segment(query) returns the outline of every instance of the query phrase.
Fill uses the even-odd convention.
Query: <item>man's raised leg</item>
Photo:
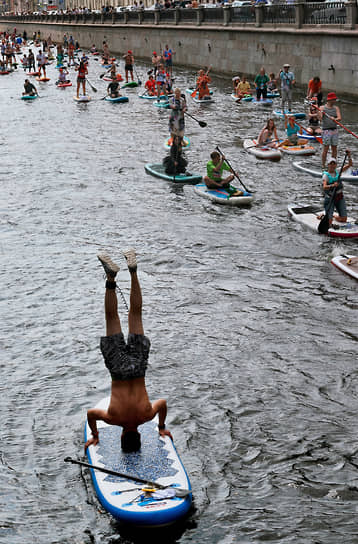
[[[107,336],[111,336],[122,332],[121,325],[118,313],[118,303],[117,298],[115,277],[120,268],[114,263],[113,263],[107,255],[97,255],[106,273],[107,279],[106,283],[105,302],[106,335]]]
[[[141,290],[137,274],[137,268],[136,255],[134,249],[129,249],[123,253],[127,261],[128,268],[131,276],[130,309],[129,307],[128,322],[129,333],[144,335],[144,332],[142,320],[142,299]]]

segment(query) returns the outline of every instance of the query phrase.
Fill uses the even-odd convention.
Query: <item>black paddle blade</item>
[[[200,127],[204,127],[203,128],[207,126],[207,123],[202,121],[199,121],[199,123]]]
[[[327,234],[329,229],[329,218],[328,214],[325,214],[318,226],[318,232],[321,234]]]

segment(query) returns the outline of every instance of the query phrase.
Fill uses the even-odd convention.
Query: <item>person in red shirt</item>
[[[322,97],[323,99],[321,88],[322,90],[322,83],[319,77],[317,76],[310,80],[308,84],[307,95],[307,99],[311,99],[313,97],[317,97],[318,106],[322,106]]]
[[[145,84],[145,88],[149,96],[155,96],[156,94],[156,83],[152,74],[148,76],[150,77],[149,78]]]

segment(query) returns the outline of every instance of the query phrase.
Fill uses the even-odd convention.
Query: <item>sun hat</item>
[[[328,164],[331,164],[329,163],[334,162],[336,165],[337,163],[337,162],[336,158],[332,157],[328,160]]]
[[[331,92],[327,94],[327,101],[336,100],[337,98],[336,94],[333,92]]]
[[[240,80],[240,77],[238,76],[234,76],[232,79],[232,81]]]
[[[132,51],[130,50],[128,50],[128,54],[132,54]]]
[[[286,63],[282,66],[285,67],[290,67],[290,64]]]

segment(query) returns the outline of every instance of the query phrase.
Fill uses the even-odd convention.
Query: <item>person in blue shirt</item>
[[[295,146],[300,145],[302,146],[306,144],[308,140],[299,138],[298,133],[302,133],[302,129],[296,124],[294,116],[285,115],[285,126],[287,137],[284,141],[279,144],[278,147],[285,146]]]
[[[280,73],[281,87],[282,109],[282,113],[285,113],[285,105],[287,101],[288,107],[288,111],[291,112],[292,106],[292,90],[295,83],[295,77],[293,72],[289,71],[290,65],[287,63],[283,65],[283,69]]]
[[[331,225],[333,220],[333,213],[335,208],[339,214],[334,217],[336,221],[344,223],[347,221],[347,214],[346,205],[343,193],[343,184],[339,178],[339,174],[336,168],[337,164],[337,161],[335,157],[331,157],[328,162],[327,168],[322,175],[322,184],[324,195],[324,205],[325,213],[329,218],[329,225]],[[347,149],[347,154],[349,159],[348,165],[343,166],[342,172],[352,167],[353,164],[351,156],[351,152]]]
[[[172,75],[172,71],[173,61],[172,57],[175,52],[175,51],[168,48],[170,47],[166,44],[162,55],[165,62],[165,66],[167,71],[170,75],[171,76]]]

